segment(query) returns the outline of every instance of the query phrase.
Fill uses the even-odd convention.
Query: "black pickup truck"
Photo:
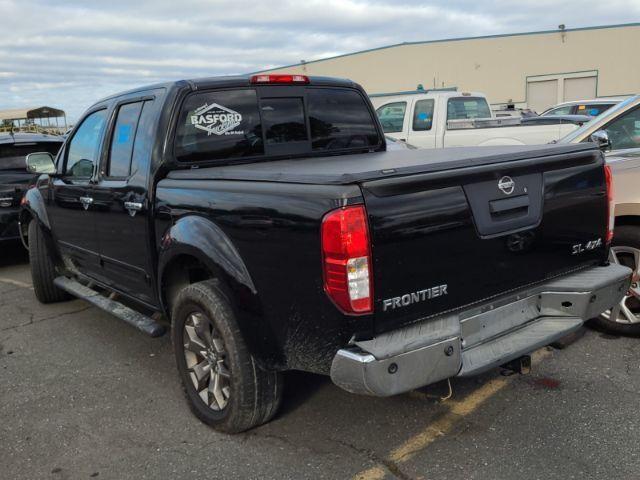
[[[363,89],[351,81],[295,75],[259,75],[180,81],[122,93],[98,102],[80,119],[55,160],[49,154],[30,154],[26,163],[34,170],[46,172],[22,199],[21,232],[29,246],[34,292],[41,302],[61,301],[71,295],[87,300],[155,337],[171,327],[178,370],[192,411],[205,422],[223,431],[238,432],[266,422],[276,413],[282,394],[282,372],[291,369],[328,374],[338,386],[354,393],[389,396],[452,377],[472,375],[510,362],[579,328],[586,321],[618,303],[629,287],[630,269],[606,262],[610,235],[610,176],[600,151],[590,145],[387,151],[384,135]]]

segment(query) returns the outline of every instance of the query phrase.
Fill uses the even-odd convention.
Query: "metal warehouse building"
[[[496,107],[506,104],[531,108],[539,112],[550,106],[563,101],[640,93],[640,56],[637,49],[640,44],[640,23],[627,24],[478,37],[404,43],[268,70],[272,72],[288,72],[345,77],[357,81],[371,94],[387,93],[414,90],[420,83],[425,88],[455,87],[459,89],[483,92]]]

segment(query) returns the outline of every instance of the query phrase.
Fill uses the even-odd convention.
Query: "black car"
[[[20,200],[24,192],[37,176],[27,171],[25,160],[26,155],[36,152],[48,152],[55,156],[64,141],[61,137],[50,135],[30,133],[20,133],[8,134],[0,134],[0,241],[15,240],[19,239],[18,224],[18,216]]]

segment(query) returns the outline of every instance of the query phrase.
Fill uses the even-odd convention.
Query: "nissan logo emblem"
[[[503,176],[498,182],[498,187],[504,194],[509,195],[513,193],[515,187],[515,183],[510,177],[506,176]]]

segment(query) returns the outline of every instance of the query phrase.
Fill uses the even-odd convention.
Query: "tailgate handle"
[[[530,204],[529,195],[521,195],[515,197],[497,200],[489,201],[490,214],[501,214],[509,212],[514,210],[518,210],[528,208]]]

